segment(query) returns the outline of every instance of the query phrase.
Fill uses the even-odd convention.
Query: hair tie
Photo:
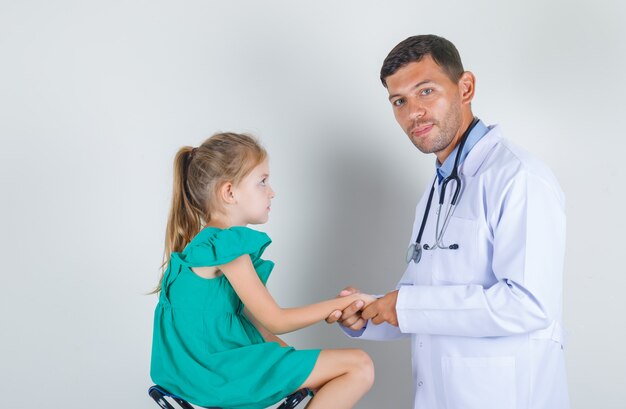
[[[197,147],[194,147],[190,152],[190,157],[193,157],[197,150]]]

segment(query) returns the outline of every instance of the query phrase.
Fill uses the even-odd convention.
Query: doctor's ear
[[[473,73],[469,71],[465,71],[461,76],[458,82],[459,90],[461,97],[462,103],[470,103],[474,97],[475,89],[475,77]]]
[[[236,204],[237,202],[235,198],[235,191],[234,193],[235,188],[233,184],[230,182],[226,182],[219,188],[218,195],[221,200],[226,204]]]

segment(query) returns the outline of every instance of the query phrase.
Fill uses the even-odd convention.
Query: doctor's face
[[[458,83],[454,82],[438,64],[434,61],[430,55],[426,55],[420,61],[407,64],[386,78],[387,87],[395,118],[415,146],[424,153],[435,153],[439,161],[443,163],[445,159],[454,148],[463,132],[470,122],[472,117],[470,105],[474,90],[474,76],[468,72],[464,73]]]

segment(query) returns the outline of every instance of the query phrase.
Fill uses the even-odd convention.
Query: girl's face
[[[234,209],[237,217],[242,224],[262,224],[268,221],[271,201],[275,194],[269,183],[269,167],[267,159],[258,165],[235,187],[233,187],[233,193],[236,205]]]

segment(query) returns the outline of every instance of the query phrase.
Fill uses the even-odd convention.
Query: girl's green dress
[[[241,409],[264,408],[277,402],[299,388],[312,371],[320,350],[296,350],[291,347],[282,347],[276,342],[265,342],[260,333],[243,314],[243,304],[224,275],[211,279],[204,279],[194,273],[192,267],[223,265],[244,254],[249,254],[258,275],[265,285],[274,265],[271,261],[261,259],[261,255],[271,241],[267,234],[244,227],[233,227],[225,230],[209,227],[202,230],[181,253],[172,253],[169,265],[164,275],[158,304],[155,311],[151,368],[151,377],[155,383],[199,406],[216,406]]]

